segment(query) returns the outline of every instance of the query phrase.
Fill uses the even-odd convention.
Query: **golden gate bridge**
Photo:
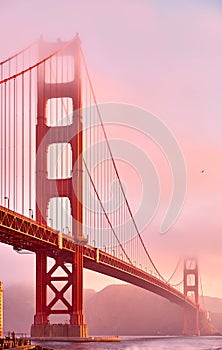
[[[13,246],[15,250],[20,251],[24,249],[36,254],[36,311],[31,331],[33,338],[88,337],[88,331],[83,312],[83,267],[127,282],[156,293],[181,306],[184,310],[184,334],[199,334],[207,324],[206,314],[199,304],[199,280],[197,263],[191,259],[185,260],[182,281],[173,285],[161,275],[150,256],[136,222],[124,189],[106,132],[90,78],[78,35],[67,42],[46,43],[42,39],[0,63],[0,131],[1,135],[0,154],[1,171],[0,176],[0,242]],[[67,314],[71,317],[69,324],[50,324],[50,316]],[[177,288],[183,286],[183,292]],[[189,278],[193,280],[190,285]]]

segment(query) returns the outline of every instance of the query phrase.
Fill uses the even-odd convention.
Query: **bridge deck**
[[[44,251],[50,256],[54,258],[61,254],[66,262],[72,262],[73,258],[73,254],[76,250],[77,245],[72,238],[58,232],[29,218],[0,206],[0,242],[11,245],[17,250],[24,249],[35,252]],[[110,276],[143,288],[161,296],[179,305],[184,308],[192,309],[196,309],[196,305],[188,298],[183,294],[165,282],[142,270],[103,251],[88,245],[84,245],[84,267],[91,270]]]

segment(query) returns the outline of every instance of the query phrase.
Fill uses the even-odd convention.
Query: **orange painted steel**
[[[17,249],[27,249],[34,252],[47,252],[47,255],[54,258],[62,256],[64,262],[73,263],[73,255],[77,250],[79,246],[74,239],[66,235],[62,234],[62,248],[59,248],[59,239],[60,233],[46,226],[7,209],[0,206],[0,242],[12,245]],[[162,296],[167,299],[181,306],[182,308],[195,311],[197,307],[195,303],[185,295],[159,279],[148,273],[103,251],[88,245],[82,245],[83,255],[83,267],[92,270],[108,275],[133,284]]]
[[[46,82],[45,64],[38,67],[38,93],[37,114],[36,137],[36,151],[37,155],[36,168],[36,218],[38,222],[46,224],[47,210],[50,200],[54,197],[65,197],[69,199],[71,209],[72,223],[72,235],[76,241],[81,243],[84,239],[82,233],[82,222],[83,218],[82,209],[82,165],[80,159],[82,152],[82,125],[80,112],[81,106],[80,54],[80,41],[77,35],[75,39],[68,47],[64,44],[65,49],[56,56],[56,59],[69,55],[73,58],[74,71],[74,75],[73,79],[65,82],[58,79],[56,70],[55,81]],[[83,251],[81,246],[76,246],[73,251],[71,264],[72,268],[70,273],[64,264],[64,258],[61,254],[55,256],[55,264],[51,270],[47,273],[47,255],[50,256],[50,252],[43,253],[36,252],[36,314],[34,318],[34,325],[47,325],[49,321],[48,317],[52,314],[63,314],[64,312],[70,315],[70,324],[85,329],[86,327],[83,314]],[[51,144],[58,144],[62,142],[70,144],[72,152],[72,170],[77,164],[77,170],[73,177],[64,178],[48,179],[48,172],[47,155],[48,149]],[[47,113],[46,108],[47,102],[52,98],[61,99],[71,97],[73,114],[73,119],[71,125],[61,126],[55,126],[47,125]],[[61,268],[67,275],[67,282],[61,291],[53,284],[54,278],[50,271],[55,272],[56,268]],[[47,304],[47,286],[56,294],[49,304]],[[67,300],[65,293],[70,286],[71,288],[71,302]],[[56,45],[40,42],[40,50],[44,51],[45,47]],[[62,302],[66,309],[54,309],[57,302]],[[85,333],[81,329],[80,334]]]
[[[192,293],[194,296],[194,303],[196,307],[194,310],[185,310],[184,313],[184,326],[183,333],[186,335],[192,335],[190,334],[200,335],[199,314],[199,280],[198,267],[197,260],[193,258],[186,258],[184,262],[184,294],[187,298],[188,294],[188,293]]]

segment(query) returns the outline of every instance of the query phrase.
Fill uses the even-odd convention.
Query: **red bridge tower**
[[[183,334],[186,335],[200,335],[199,322],[199,280],[198,267],[197,260],[193,258],[186,258],[184,262],[184,293],[187,297],[189,293],[193,296],[196,306],[196,310],[194,311],[189,309],[185,309],[184,312],[184,325]]]
[[[72,219],[72,235],[78,245],[73,257],[71,269],[66,266],[66,256],[62,249],[49,252],[43,250],[36,253],[36,312],[31,332],[32,336],[37,338],[42,337],[48,338],[65,337],[88,337],[88,332],[83,313],[83,249],[82,244],[84,240],[82,229],[82,165],[78,157],[82,152],[81,94],[80,59],[80,41],[77,35],[71,43],[46,43],[41,40],[40,45],[40,53],[45,55],[45,51],[56,52],[38,66],[37,85],[37,99],[36,151],[37,155],[36,166],[36,221],[47,224],[48,207],[50,199],[64,197],[69,200]],[[72,173],[65,178],[49,178],[48,151],[51,144],[69,144],[72,152]],[[49,112],[59,113],[58,105],[62,106],[64,99],[71,99],[73,115],[69,123],[56,124],[50,125],[47,115],[47,103],[52,99],[56,107]],[[66,314],[70,316],[69,324],[50,324],[49,316],[54,314]],[[64,69],[74,71],[72,80],[66,79]],[[54,265],[49,267],[47,261],[49,256],[54,259]],[[49,302],[48,291],[54,295]],[[70,287],[71,296],[67,297],[66,293]],[[63,282],[62,290],[57,286]],[[68,66],[71,61],[73,66]],[[58,268],[60,275],[56,272]],[[52,117],[58,120],[57,116]]]

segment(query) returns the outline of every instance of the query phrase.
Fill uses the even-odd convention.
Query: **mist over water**
[[[222,337],[216,337],[154,337],[121,337],[121,341],[116,343],[54,343],[52,342],[42,343],[43,347],[48,347],[55,350],[71,350],[75,349],[80,350],[116,350],[114,349],[123,350],[154,350],[152,349],[164,350],[222,350]]]
[[[221,175],[222,163],[218,161],[221,157],[221,94],[222,82],[221,67],[222,49],[221,44],[222,23],[221,1],[160,1],[128,0],[105,2],[100,0],[90,1],[85,0],[79,1],[64,0],[32,1],[25,0],[17,1],[1,1],[0,21],[3,29],[0,34],[1,43],[0,52],[0,59],[3,60],[21,50],[42,35],[44,40],[54,42],[58,39],[69,40],[79,32],[98,102],[113,101],[128,103],[142,107],[161,117],[162,121],[171,129],[179,142],[186,161],[188,177],[187,199],[180,218],[164,238],[157,234],[159,227],[158,218],[144,235],[152,256],[157,257],[159,269],[163,275],[170,275],[180,255],[198,253],[204,293],[206,295],[221,297],[220,280],[220,272],[222,267],[221,250]],[[18,257],[11,248],[1,246],[1,266],[6,266],[1,271],[1,280],[9,284],[15,281],[33,281],[33,257]],[[100,290],[110,281],[103,276],[96,280],[91,272],[87,272],[86,287]],[[163,170],[161,189],[165,196],[169,196],[166,172]],[[148,148],[148,156],[158,160],[158,155],[149,143]],[[162,158],[159,168],[165,170]],[[143,139],[137,141],[144,148]],[[16,269],[19,273],[10,273]],[[136,189],[135,183],[130,187]],[[131,199],[134,205],[137,200]],[[134,198],[138,194],[135,189]],[[165,198],[160,197],[164,204]]]

